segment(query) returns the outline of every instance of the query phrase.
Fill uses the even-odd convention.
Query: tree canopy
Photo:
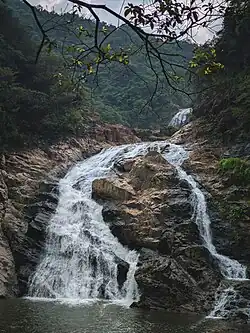
[[[225,13],[222,28],[217,37],[211,43],[204,46],[203,49],[214,47],[218,61],[224,65],[223,70],[199,79],[197,85],[210,88],[205,90],[200,94],[197,102],[196,113],[197,116],[204,116],[211,125],[209,128],[215,135],[228,143],[232,143],[236,141],[245,140],[249,142],[250,136],[249,132],[250,128],[250,52],[249,38],[250,34],[250,5],[249,1],[241,0],[231,0]]]
[[[248,113],[249,59],[249,45],[245,42],[249,35],[249,2],[242,0],[230,0],[208,4],[209,2],[192,0],[185,2],[159,0],[148,1],[148,5],[137,6],[130,4],[120,14],[105,6],[72,0],[73,6],[69,11],[59,13],[47,11],[41,7],[34,7],[25,0],[13,0],[7,4],[1,3],[0,12],[0,73],[1,79],[0,92],[1,96],[0,109],[2,120],[0,137],[2,145],[12,142],[16,145],[31,141],[30,137],[45,140],[50,140],[67,135],[81,133],[85,126],[89,115],[93,112],[98,112],[105,121],[124,124],[134,127],[147,127],[159,128],[167,125],[170,119],[179,108],[189,107],[196,101],[196,115],[216,119],[216,129],[219,125],[222,133],[230,132],[235,124],[245,131],[249,126]],[[195,28],[211,25],[224,14],[222,29],[215,39],[198,48],[192,38],[192,33]],[[119,18],[123,24],[115,26],[100,21],[99,10],[104,10]],[[82,16],[83,8],[91,13],[91,17]]]
[[[178,44],[174,43],[162,44],[154,38],[154,43],[158,43],[163,56],[165,72],[178,89],[173,89],[166,80],[159,63],[155,60],[150,61],[154,67],[153,73],[145,51],[142,47],[140,39],[136,33],[128,26],[124,25],[116,27],[101,21],[100,28],[103,32],[100,38],[106,38],[103,44],[106,52],[110,52],[110,57],[115,53],[113,60],[97,64],[96,59],[97,55],[94,50],[88,52],[93,46],[93,36],[95,21],[81,17],[74,13],[65,12],[61,13],[49,12],[38,6],[35,10],[40,23],[46,28],[52,46],[51,51],[61,57],[61,63],[67,71],[71,73],[74,83],[91,88],[92,94],[92,106],[97,109],[105,121],[122,123],[134,127],[151,127],[167,125],[172,116],[181,108],[190,105],[191,101],[184,92],[190,92],[190,74],[187,70],[189,61],[192,57],[193,45],[183,40]],[[41,39],[41,32],[34,19],[33,13],[19,0],[12,0],[11,5],[14,15],[18,17],[21,23],[29,33],[34,43],[38,44]],[[43,52],[47,53],[48,43]],[[89,76],[85,74],[92,71]],[[79,52],[83,54],[81,59]],[[87,57],[85,52],[89,53]]]

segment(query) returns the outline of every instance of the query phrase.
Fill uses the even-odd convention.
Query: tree
[[[36,53],[37,46],[18,19],[6,5],[0,2],[0,44],[1,48],[0,59],[0,150],[7,148],[18,148],[28,145],[36,144],[39,142],[46,142],[70,135],[75,135],[80,134],[83,129],[86,122],[85,119],[89,111],[89,93],[83,90],[76,91],[70,79],[70,75],[64,67],[60,55],[53,52],[49,54],[42,52],[40,55],[39,63],[35,64],[33,60]]]
[[[217,20],[222,17],[228,0],[215,1],[197,0],[180,1],[174,0],[151,0],[146,2],[146,4],[137,5],[130,3],[119,12],[113,10],[108,6],[80,0],[67,0],[73,5],[71,13],[75,19],[84,10],[91,14],[92,18],[93,28],[91,32],[88,27],[76,26],[72,20],[64,22],[67,27],[76,39],[71,45],[65,40],[63,44],[65,59],[70,66],[74,69],[74,73],[79,74],[78,79],[85,79],[87,75],[97,73],[101,66],[111,62],[119,62],[128,66],[131,53],[140,52],[144,52],[149,66],[155,79],[155,90],[156,92],[160,83],[159,70],[170,87],[177,91],[181,91],[189,96],[194,93],[184,90],[179,87],[179,75],[178,70],[181,68],[193,75],[194,71],[180,64],[175,60],[181,56],[179,52],[167,54],[164,51],[164,45],[168,44],[179,44],[184,38],[188,38],[192,39],[192,34],[194,30],[200,27],[210,27]],[[110,41],[116,29],[122,29],[120,27],[109,29],[100,19],[99,11],[105,11],[118,19],[129,28],[128,34],[136,35],[137,46],[133,48],[125,49],[121,47],[116,49],[112,48]],[[37,57],[45,45],[49,50],[56,45],[57,41],[52,40],[50,36],[51,29],[55,29],[57,25],[62,28],[63,19],[61,17],[57,22],[41,23],[39,16],[39,11],[26,0],[22,0],[31,10],[42,35],[42,41],[38,50]],[[92,39],[92,43],[86,43],[86,36]],[[66,19],[67,13],[61,15]],[[166,57],[172,57],[171,62]]]
[[[224,141],[231,144],[236,141],[244,141],[249,142],[250,137],[249,133],[250,125],[250,61],[250,47],[248,42],[250,31],[250,2],[243,0],[232,0],[228,2],[228,6],[225,12],[222,28],[217,37],[213,42],[204,47],[213,48],[216,53],[218,61],[224,65],[223,71],[216,71],[210,75],[204,76],[200,78],[197,84],[200,88],[201,84],[206,89],[199,97],[195,113],[199,117],[204,116],[206,121],[213,126],[208,126],[209,131],[215,133],[214,137],[219,137]]]

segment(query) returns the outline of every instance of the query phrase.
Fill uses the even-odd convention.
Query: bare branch
[[[39,48],[36,55],[36,62],[38,61],[40,54],[45,43],[45,42],[49,42],[50,39],[49,38],[46,32],[41,24],[40,20],[38,18],[37,13],[35,7],[30,4],[27,0],[23,0],[24,3],[29,7],[32,12],[34,18],[38,27],[42,34],[42,40],[40,44]]]

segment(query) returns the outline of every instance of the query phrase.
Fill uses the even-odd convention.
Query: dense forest
[[[72,14],[49,12],[40,7],[36,9],[39,20],[47,27],[53,44],[41,51],[37,64],[35,61],[42,35],[32,13],[21,0],[13,0],[10,2],[0,3],[0,41],[1,45],[0,60],[0,106],[1,120],[0,143],[3,148],[7,145],[16,146],[81,134],[91,115],[99,113],[101,120],[113,123],[121,123],[132,127],[157,128],[167,126],[170,119],[179,109],[191,106],[191,99],[181,91],[189,91],[193,88],[200,92],[196,96],[194,116],[205,117],[208,123],[207,130],[225,141],[249,138],[250,118],[249,108],[250,62],[250,48],[246,41],[249,35],[250,17],[250,3],[239,0],[231,0],[226,12],[222,29],[213,40],[200,48],[201,53],[213,48],[216,52],[216,61],[223,65],[220,70],[190,78],[186,71],[193,56],[193,44],[183,41],[177,44],[169,43],[162,46],[168,56],[167,60],[176,62],[178,67],[178,91],[171,88],[161,72],[161,68],[156,68],[160,83],[155,92],[155,78],[144,53],[136,49],[139,43],[138,36],[126,26],[117,27],[101,22],[101,28],[113,31],[112,38],[106,40],[113,49],[130,49],[129,63],[113,62],[100,67],[97,75],[88,75],[77,86],[72,78],[74,69],[69,64],[72,54],[72,45],[77,44],[76,32],[79,27],[85,27],[81,43],[88,46],[93,40],[93,21]],[[207,60],[201,59],[198,64],[201,68]],[[171,58],[170,54],[179,54],[179,57]],[[82,74],[78,69],[77,78]]]
[[[1,2],[0,7],[0,41],[1,45],[0,60],[0,76],[1,80],[0,89],[0,111],[1,115],[0,130],[0,143],[2,150],[5,146],[12,147],[21,147],[25,144],[36,144],[38,140],[42,140],[47,141],[73,134],[80,133],[85,122],[86,115],[89,111],[89,93],[83,89],[75,91],[70,79],[69,74],[64,69],[60,58],[55,54],[42,53],[37,64],[34,61],[37,50],[37,45],[32,39],[20,22],[18,18],[14,16],[11,10]],[[59,74],[63,71],[63,75]]]
[[[97,103],[97,108],[105,121],[116,122],[121,122],[130,126],[146,127],[168,122],[174,113],[181,107],[188,107],[192,101],[185,94],[172,90],[165,81],[161,72],[161,68],[156,66],[156,70],[160,78],[160,83],[152,101],[149,103],[150,97],[154,94],[155,86],[155,77],[146,59],[145,52],[139,47],[141,43],[139,37],[128,27],[124,25],[117,28],[102,21],[99,29],[102,30],[103,28],[112,33],[106,40],[105,45],[110,44],[113,49],[119,51],[120,49],[129,50],[129,64],[125,65],[118,62],[109,64],[99,68],[98,74],[98,80],[94,80],[93,76],[88,78],[86,84],[93,89],[94,93],[93,98]],[[89,19],[85,19],[67,12],[59,14],[54,12],[49,12],[38,6],[37,13],[39,20],[43,23],[45,28],[49,30],[48,35],[57,47],[59,52],[68,54],[73,45],[78,45],[92,47],[94,38],[93,33],[95,27],[93,22]],[[192,57],[193,45],[187,42],[183,41],[178,43],[169,43],[161,47],[163,52],[168,53],[167,60],[183,67],[178,69],[178,75],[183,79],[178,82],[178,88],[184,91],[190,86],[188,76],[186,70],[189,61]],[[23,3],[18,0],[14,0],[12,3],[13,12],[18,14],[18,16],[23,25],[28,29],[34,41],[39,42],[41,38],[39,29],[35,23],[32,14]],[[79,31],[79,26],[85,30],[80,39],[76,32]],[[165,66],[169,73],[174,70],[169,66]],[[63,52],[61,48],[62,43],[67,44],[68,48],[64,46]],[[171,57],[170,54],[178,54],[178,57]],[[101,38],[106,38],[106,35],[102,35]]]
[[[41,34],[32,13],[24,3],[18,0],[14,0],[10,2],[0,4],[0,41],[1,45],[0,62],[0,74],[1,78],[0,93],[1,130],[0,143],[2,147],[8,145],[17,146],[42,140],[46,141],[81,133],[88,118],[94,113],[98,112],[102,120],[114,123],[120,123],[135,127],[153,127],[166,126],[171,117],[182,107],[188,106],[190,102],[186,95],[175,91],[166,84],[161,83],[156,94],[153,93],[155,88],[155,79],[143,53],[136,52],[131,56],[129,66],[119,62],[100,67],[98,74],[98,83],[95,75],[91,75],[76,87],[75,83],[72,79],[72,67],[66,65],[68,58],[62,54],[62,46],[67,37],[67,50],[76,42],[75,31],[80,26],[84,26],[88,33],[84,35],[84,44],[93,40],[91,33],[93,26],[93,21],[68,14],[48,12],[40,7],[37,10],[37,15],[43,24],[49,24],[51,36],[55,46],[51,49],[45,48],[41,53],[36,64],[35,60],[41,39]],[[181,54],[177,61],[182,65],[178,75],[183,77],[178,86],[184,89],[189,84],[185,69],[192,56],[192,45],[182,41],[181,46],[174,45],[164,46],[167,52],[177,52]],[[109,30],[115,30],[110,41],[113,48],[128,47],[132,48],[138,44],[137,36],[123,26],[119,30],[112,26],[108,26]],[[149,101],[153,94],[154,98]]]
[[[250,114],[249,110],[250,106],[250,46],[249,42],[250,26],[250,2],[241,0],[231,0],[224,16],[223,27],[214,40],[210,43],[203,46],[202,49],[204,51],[212,47],[216,50],[217,60],[223,65],[223,69],[211,75],[207,75],[199,78],[198,82],[198,86],[204,88],[202,93],[198,95],[195,111],[196,117],[204,116],[208,125],[207,129],[210,136],[222,140],[226,143],[233,143],[236,141],[250,141]]]

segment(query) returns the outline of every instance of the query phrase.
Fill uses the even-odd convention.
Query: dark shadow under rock
[[[136,273],[136,279],[142,294],[139,304],[139,306],[149,308],[160,308],[175,312],[190,312],[203,313],[209,310],[213,302],[213,298],[214,288],[206,292],[200,288],[196,280],[175,260],[167,256],[161,256],[153,254],[150,259],[150,253],[146,260],[145,256],[141,264]]]

